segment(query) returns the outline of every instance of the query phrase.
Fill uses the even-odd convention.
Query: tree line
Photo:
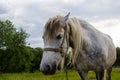
[[[116,67],[120,67],[120,47],[118,47],[116,48],[117,58],[115,64],[112,66]]]
[[[0,73],[11,72],[11,73],[14,72],[35,72],[33,71],[39,70],[39,66],[41,61],[43,50],[43,49],[39,47],[35,48],[33,48],[29,46],[25,45],[27,44],[26,39],[27,38],[29,37],[29,33],[28,35],[22,28],[18,29],[15,28],[11,21],[7,20],[2,21],[1,19],[0,21]],[[119,67],[120,65],[120,49],[118,46],[116,49],[117,55],[117,59],[114,65],[115,67]],[[65,65],[67,64],[68,60],[66,60]]]
[[[26,38],[30,37],[29,36],[22,28],[18,29],[15,28],[11,21],[7,20],[4,21],[0,20],[0,72],[21,72],[25,71],[26,72],[34,72],[34,71],[39,69],[39,66],[43,51],[42,48],[33,48],[29,46],[26,46],[27,42],[26,44]]]

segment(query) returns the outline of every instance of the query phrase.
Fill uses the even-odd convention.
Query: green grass
[[[29,73],[10,73],[0,74],[0,80],[66,80],[66,76],[65,71],[59,71],[54,75],[47,75],[47,76],[42,74],[41,72]],[[80,78],[78,74],[75,70],[69,70],[68,73],[68,80],[80,80]],[[120,80],[120,68],[114,68],[112,72],[112,80]],[[88,76],[89,78],[89,80],[96,80],[95,77],[95,73],[93,72],[89,72]]]

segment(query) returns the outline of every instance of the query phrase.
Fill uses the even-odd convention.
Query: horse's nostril
[[[49,75],[51,68],[50,70],[50,65],[46,65],[46,67],[45,65],[43,69],[41,69],[42,72],[47,75],[48,73]]]
[[[56,69],[56,65],[57,64],[53,65],[53,69]]]
[[[50,66],[48,65],[46,65],[47,71],[50,71]]]
[[[55,73],[57,68],[55,67],[57,67],[56,64],[48,65],[48,64],[43,67],[45,68],[41,68],[41,70],[44,74],[48,75],[49,74],[54,74]]]

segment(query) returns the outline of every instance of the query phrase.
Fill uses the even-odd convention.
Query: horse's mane
[[[73,51],[72,49],[73,53],[73,57],[72,58],[73,64],[75,61],[77,60],[75,60],[78,55],[78,52],[79,54],[81,49],[82,43],[82,34],[81,30],[82,32],[81,27],[79,20],[75,18],[69,18],[66,23],[65,26],[67,28],[65,28],[67,32],[67,35],[69,38],[68,42],[69,40],[69,46],[72,47]],[[60,20],[64,17],[61,15],[56,15],[56,16],[49,18],[46,24],[45,23],[45,28],[44,35],[42,36],[47,36],[48,38],[53,39],[56,35],[56,34],[59,30],[60,28],[61,30]]]
[[[82,29],[81,29],[81,24],[80,24],[79,19],[76,18],[69,18],[68,23],[67,24],[70,29],[69,39],[70,39],[69,41],[70,41],[70,44],[69,43],[70,47],[72,47],[72,53],[73,53],[73,56],[72,56],[72,61],[74,65],[77,60],[76,60],[78,56],[80,56],[81,54],[79,54],[81,52],[81,48],[82,48]],[[78,54],[79,54],[79,55]],[[78,61],[79,61],[79,60]]]

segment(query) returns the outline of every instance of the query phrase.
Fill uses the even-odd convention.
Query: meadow
[[[54,75],[47,75],[47,76],[42,74],[41,72],[29,73],[8,73],[0,74],[0,80],[66,80],[66,76],[65,71],[56,71],[58,72]],[[68,70],[68,80],[81,80],[78,74],[75,70]],[[120,80],[120,68],[114,68],[112,72],[112,80]],[[90,80],[96,80],[95,77],[95,73],[90,71],[88,75],[89,79]]]

